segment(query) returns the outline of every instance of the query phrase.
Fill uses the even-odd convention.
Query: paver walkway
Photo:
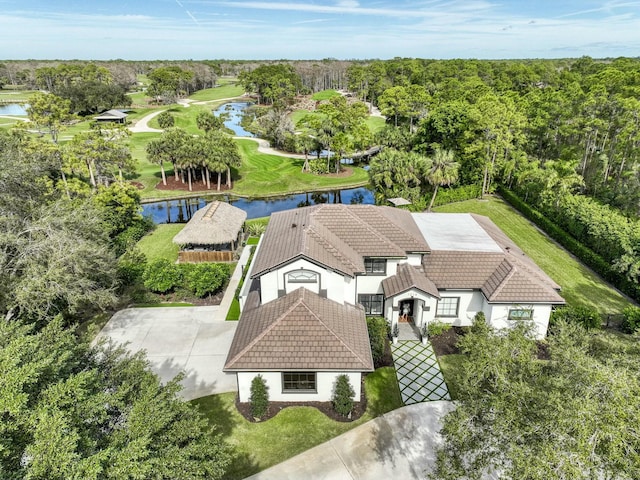
[[[403,402],[407,405],[423,402],[442,400],[450,400],[448,390],[432,347],[429,343],[425,345],[418,341],[400,341],[391,348],[399,386]]]

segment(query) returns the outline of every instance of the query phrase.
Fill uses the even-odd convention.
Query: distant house
[[[182,263],[189,262],[210,262],[233,261],[235,252],[242,241],[244,223],[247,216],[246,212],[225,202],[214,201],[197,211],[181,231],[173,238],[173,242],[180,246],[178,262]]]
[[[123,124],[126,123],[127,114],[118,110],[113,109],[105,111],[98,116],[94,117],[94,120],[101,122],[108,122],[119,123]]]
[[[267,382],[271,399],[281,401],[328,401],[331,396],[331,386],[339,374],[348,374],[359,398],[361,375],[372,369],[365,316],[383,316],[392,328],[399,322],[412,323],[418,330],[435,321],[461,326],[470,326],[477,312],[483,312],[490,325],[500,329],[522,320],[531,322],[539,339],[546,335],[549,318],[553,306],[566,303],[558,292],[560,287],[541,270],[502,232],[486,217],[469,214],[412,213],[388,206],[324,204],[271,214],[269,225],[259,243],[240,296],[242,313],[224,370],[237,373],[240,402],[248,401],[252,377],[261,374]]]

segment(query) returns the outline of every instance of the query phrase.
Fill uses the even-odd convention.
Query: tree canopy
[[[503,479],[590,479],[595,478],[632,479],[640,477],[640,438],[636,427],[640,424],[640,370],[637,358],[640,353],[638,345],[623,342],[597,332],[588,332],[580,326],[558,322],[548,338],[548,360],[537,359],[538,345],[531,338],[529,327],[523,324],[507,331],[494,331],[485,325],[477,325],[458,343],[466,358],[464,368],[460,369],[460,393],[456,409],[445,417],[443,429],[444,444],[438,453],[437,467],[431,478],[446,479],[479,479],[490,472]]]

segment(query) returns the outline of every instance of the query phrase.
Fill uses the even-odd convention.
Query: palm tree
[[[439,186],[450,185],[458,180],[458,172],[459,164],[454,161],[453,152],[450,150],[437,148],[434,153],[433,157],[431,158],[432,164],[427,176],[427,180],[434,189],[427,211],[431,211],[434,202],[438,191]]]

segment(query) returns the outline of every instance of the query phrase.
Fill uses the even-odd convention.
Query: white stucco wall
[[[548,328],[549,319],[552,309],[552,305],[534,304],[487,304],[487,308],[485,312],[486,317],[490,325],[494,328],[498,329],[511,327],[515,322],[508,319],[508,314],[510,309],[533,309],[533,321],[535,326],[536,338],[541,339],[546,336]]]
[[[361,393],[361,372],[316,372],[317,393],[283,393],[282,388],[282,372],[238,372],[237,375],[239,396],[240,402],[249,402],[251,383],[254,377],[259,374],[264,378],[269,389],[269,401],[293,402],[310,401],[330,401],[332,396],[336,377],[342,374],[346,374],[355,392],[354,400],[359,400]]]
[[[402,301],[414,301],[413,312],[413,317],[415,325],[421,328],[424,323],[432,320],[435,314],[436,305],[437,299],[416,289],[412,289],[386,300],[384,309],[385,313],[385,319],[390,320],[393,326],[397,322],[402,312],[399,308]]]
[[[435,317],[435,310],[434,317],[430,321],[434,320],[445,323],[449,323],[455,326],[470,326],[476,313],[483,310],[484,304],[484,295],[479,291],[473,291],[463,290],[459,291],[453,290],[443,290],[439,292],[441,298],[452,297],[459,297],[458,312],[457,317]]]

